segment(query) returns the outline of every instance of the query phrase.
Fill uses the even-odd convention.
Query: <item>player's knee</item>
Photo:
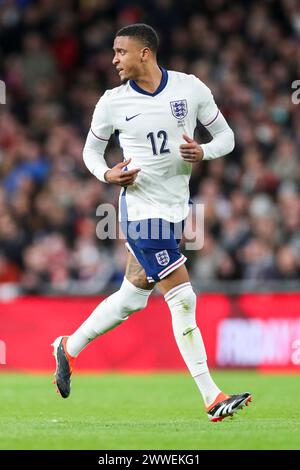
[[[189,283],[181,286],[183,287],[178,286],[173,289],[166,294],[165,298],[168,304],[172,315],[173,321],[177,321],[181,323],[183,329],[191,329],[195,328],[196,324],[196,295],[193,290]]]
[[[187,315],[191,315],[195,316],[196,306],[196,295],[191,287],[185,294],[183,299],[182,302],[183,314]]]
[[[137,273],[132,273],[128,275],[127,276],[129,281],[136,287],[142,289],[148,290],[152,290],[150,285],[147,279],[146,275],[136,274]]]
[[[126,299],[122,306],[122,310],[125,316],[127,316],[143,309],[147,306],[148,301],[148,297],[141,296],[139,295],[135,296],[133,295],[130,299]]]
[[[121,315],[123,318],[128,316],[135,312],[139,311],[143,309],[147,306],[148,300],[152,290],[146,290],[141,288],[134,285],[128,280],[124,278],[122,285],[118,293],[118,301],[120,305],[121,309]]]
[[[184,315],[189,315],[190,312],[195,312],[196,304],[196,295],[194,292],[190,283],[184,283],[184,284],[177,286],[166,293],[164,297],[170,308],[175,311],[180,311]],[[175,306],[177,308],[171,308]]]

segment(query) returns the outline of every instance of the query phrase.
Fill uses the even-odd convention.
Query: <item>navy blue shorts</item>
[[[162,219],[157,218],[155,219],[145,219],[137,221],[130,221],[126,220],[121,222],[121,227],[124,235],[127,240],[126,246],[130,252],[134,255],[146,272],[148,282],[158,282],[180,266],[185,263],[186,257],[180,252],[179,245],[182,235],[184,227],[184,220],[177,223],[172,223]]]

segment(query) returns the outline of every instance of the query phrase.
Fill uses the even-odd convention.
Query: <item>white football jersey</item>
[[[118,131],[120,145],[123,151],[124,159],[132,159],[127,169],[141,168],[133,185],[121,189],[119,209],[119,220],[137,220],[149,218],[162,218],[171,222],[179,222],[187,216],[189,209],[189,181],[193,164],[183,161],[178,147],[185,142],[182,136],[183,132],[192,138],[198,120],[204,125],[210,125],[216,118],[219,112],[209,88],[195,76],[162,69],[162,79],[159,87],[154,94],[144,91],[132,80],[111,90],[106,91],[97,104],[95,109],[91,126],[91,131],[96,138],[106,142],[114,132]]]

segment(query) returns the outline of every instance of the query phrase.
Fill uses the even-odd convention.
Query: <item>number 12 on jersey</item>
[[[168,139],[167,132],[163,130],[159,130],[161,131],[158,131],[156,138],[153,131],[147,134],[147,139],[150,139],[152,147],[153,155],[158,155],[157,147],[157,143],[161,145],[160,146],[159,154],[163,154],[170,153],[169,147],[168,149],[167,147],[167,143]],[[161,139],[161,142],[157,141]]]

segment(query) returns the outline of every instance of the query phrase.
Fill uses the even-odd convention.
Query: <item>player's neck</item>
[[[134,80],[137,85],[144,90],[150,93],[154,93],[160,85],[162,77],[162,72],[158,65],[157,64],[152,67],[146,70],[143,75],[139,76],[136,80]]]

